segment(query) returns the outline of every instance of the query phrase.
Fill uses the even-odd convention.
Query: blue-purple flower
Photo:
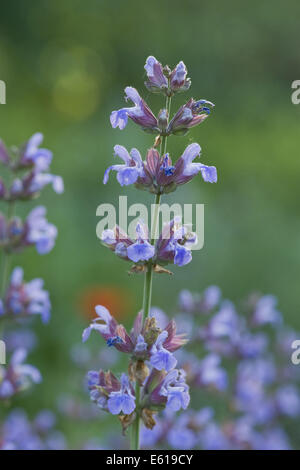
[[[282,322],[282,317],[281,313],[277,310],[276,306],[277,304],[277,300],[275,296],[271,295],[265,295],[260,298],[257,302],[254,309],[252,321],[255,326],[261,326],[267,324],[276,325],[280,325]]]
[[[150,244],[147,226],[141,222],[136,225],[136,241],[133,240],[116,225],[115,230],[108,229],[103,231],[101,238],[103,244],[109,248],[118,256],[125,260],[134,262],[142,267],[151,259],[154,269],[160,270],[159,266],[171,263],[179,266],[183,266],[189,263],[192,259],[191,249],[197,242],[197,237],[195,233],[189,231],[186,227],[182,225],[180,217],[176,217],[169,222],[165,224],[159,237],[154,245]]]
[[[279,413],[287,416],[294,417],[299,416],[300,412],[300,396],[299,391],[295,385],[291,384],[283,384],[276,392],[275,397],[276,407]]]
[[[173,93],[174,92],[182,92],[186,91],[190,88],[191,82],[190,78],[186,78],[187,76],[187,70],[185,65],[183,61],[180,61],[176,66],[171,73],[170,78],[170,87]]]
[[[21,180],[16,180],[15,179],[10,191],[11,193],[11,199],[17,199],[15,198],[25,199],[34,197],[41,192],[44,187],[50,184],[55,192],[59,194],[63,193],[64,187],[63,179],[59,176],[48,173],[34,172],[30,172],[26,177]]]
[[[135,407],[135,397],[133,394],[132,387],[126,374],[121,374],[121,386],[120,390],[116,391],[112,391],[109,395],[107,403],[108,410],[114,415],[117,415],[121,413],[128,415],[134,411]]]
[[[187,103],[180,107],[169,123],[166,132],[167,135],[171,134],[180,135],[185,135],[189,130],[189,129],[198,125],[201,123],[209,116],[214,105],[213,103],[207,100],[203,99],[195,101],[192,97]]]
[[[136,225],[136,240],[132,240],[126,233],[121,230],[119,226],[116,226],[114,230],[108,229],[103,231],[101,238],[103,244],[104,244],[114,252],[118,256],[125,260],[134,262],[135,263],[144,263],[153,258],[155,254],[155,247],[149,243],[148,228],[141,222]]]
[[[40,383],[42,379],[40,373],[36,367],[28,364],[24,364],[27,354],[26,350],[22,348],[15,350],[10,359],[9,363],[6,367],[0,366],[0,400],[10,399],[14,395],[30,387],[32,383]]]
[[[178,418],[174,422],[174,416],[173,421],[169,419],[169,425],[166,430],[167,434],[167,440],[171,447],[175,449],[195,449],[199,442],[199,435],[211,420],[214,411],[210,408],[204,408],[200,411],[190,410],[180,414]]]
[[[12,273],[9,285],[3,301],[2,313],[0,310],[0,316],[10,316],[16,319],[21,319],[31,317],[35,315],[41,315],[42,320],[44,323],[48,321],[50,317],[51,305],[49,298],[49,293],[43,289],[44,283],[43,279],[35,279],[27,283],[24,282],[23,277],[23,269],[17,266]]]
[[[110,117],[110,121],[113,128],[119,127],[122,131],[126,126],[128,121],[128,117],[137,124],[147,131],[156,133],[159,132],[158,126],[157,119],[143,99],[140,96],[136,89],[132,87],[125,87],[125,99],[130,100],[134,103],[134,107],[126,107],[121,109],[117,111],[113,111]]]
[[[64,188],[63,180],[60,176],[54,175],[48,172],[52,159],[52,152],[46,148],[39,148],[44,136],[40,133],[35,133],[21,148],[17,150],[16,158],[12,159],[1,141],[0,153],[2,156],[0,159],[13,173],[14,177],[10,185],[5,185],[1,179],[0,184],[0,198],[4,198],[8,201],[13,201],[18,199],[23,200],[31,199],[37,196],[45,186],[51,184],[55,192],[59,194],[63,192]]]
[[[37,206],[29,213],[24,223],[23,223],[19,217],[14,217],[8,221],[0,214],[0,243],[8,252],[18,252],[24,249],[25,247],[35,245],[37,252],[42,255],[51,251],[54,246],[57,235],[57,228],[46,220],[46,208],[43,206]]]
[[[116,321],[111,315],[109,311],[103,306],[97,305],[95,309],[97,316],[97,318],[93,320],[89,327],[85,329],[83,333],[82,338],[84,342],[88,339],[92,330],[98,331],[108,344],[109,346],[114,345],[119,351],[129,353],[133,351],[134,345],[131,339],[123,325],[119,325]]]
[[[53,155],[51,151],[47,149],[38,147],[42,144],[43,138],[43,134],[39,133],[35,133],[26,143],[21,151],[19,166],[26,167],[30,166],[34,166],[38,171],[47,171],[51,163]]]
[[[154,389],[150,395],[149,400],[151,404],[156,405],[165,405],[167,410],[168,409],[175,412],[188,407],[190,399],[189,388],[185,381],[185,374],[183,370],[173,369],[166,374],[162,379],[158,386]]]
[[[210,354],[201,361],[198,366],[196,382],[198,385],[202,385],[206,387],[212,387],[218,390],[222,391],[226,389],[228,382],[227,374],[225,370],[221,366],[220,368],[221,359],[218,355],[214,354]]]
[[[148,231],[144,224],[138,223],[136,229],[137,238],[135,242],[127,247],[127,257],[135,263],[142,261],[147,261],[153,257],[155,253],[155,248],[148,240]]]
[[[145,85],[149,91],[154,92],[159,92],[163,91],[164,92],[168,90],[168,80],[166,74],[164,73],[163,66],[159,63],[155,57],[149,56],[146,61],[144,68],[145,68],[148,80],[145,83]]]
[[[177,65],[172,71],[167,67],[163,68],[162,64],[153,56],[149,56],[146,60],[145,68],[147,75],[147,81],[145,81],[145,85],[150,92],[157,93],[164,93],[168,96],[170,96],[175,92],[181,91],[186,91],[190,87],[191,83],[190,79],[186,78],[187,72],[185,65],[181,60]]]
[[[191,249],[197,242],[197,237],[195,233],[189,232],[185,226],[181,226],[181,217],[177,216],[169,222],[165,224],[159,237],[156,244],[156,259],[159,264],[165,264],[172,263],[181,267],[189,263],[192,259]]]
[[[66,448],[66,442],[62,433],[54,429],[56,419],[53,413],[49,410],[43,410],[30,422],[25,412],[21,409],[13,409],[5,419],[0,427],[0,450],[62,450]]]
[[[193,143],[188,146],[176,164],[174,173],[175,175],[176,169],[178,173],[175,176],[177,184],[183,184],[196,175],[200,172],[202,177],[205,182],[216,183],[217,181],[217,172],[215,166],[208,166],[201,163],[195,163],[194,161],[196,157],[200,155],[201,151],[201,147],[197,143]]]
[[[126,374],[122,374],[120,382],[110,371],[106,372],[101,370],[98,372],[94,371],[90,371],[87,376],[91,400],[96,403],[102,410],[107,411],[114,415],[124,414],[125,415],[129,415],[135,410],[135,401],[134,390]]]
[[[123,325],[117,323],[108,310],[103,305],[97,305],[95,309],[97,316],[92,322],[84,331],[82,337],[83,342],[87,341],[90,335],[92,330],[97,330],[106,342],[108,346],[113,346],[121,352],[133,354],[132,356],[142,360],[151,359],[154,355],[154,360],[159,366],[158,370],[166,369],[170,370],[171,363],[176,364],[176,359],[170,354],[183,346],[187,342],[185,334],[177,334],[176,329],[176,324],[174,320],[169,321],[162,331],[157,324],[155,317],[151,315],[145,319],[144,324],[141,320],[141,311],[137,316],[134,323],[133,329],[128,333]],[[165,355],[170,355],[169,359],[164,359]],[[163,363],[167,368],[161,367]]]
[[[124,162],[124,164],[119,164],[108,167],[104,174],[103,183],[106,184],[108,180],[110,171],[112,170],[117,172],[117,179],[121,186],[133,184],[137,181],[138,178],[144,175],[143,163],[140,154],[138,150],[134,148],[131,150],[129,154],[125,147],[117,144],[114,148],[115,155],[119,156]]]
[[[12,353],[15,349],[24,348],[29,353],[35,349],[37,345],[38,341],[35,333],[28,328],[24,328],[16,330],[7,330],[4,335],[4,339],[6,346],[6,352]]]
[[[139,189],[146,190],[152,193],[168,193],[174,191],[178,186],[188,182],[200,173],[205,182],[213,183],[217,183],[217,169],[213,166],[208,166],[194,160],[201,154],[201,148],[196,142],[188,146],[182,155],[174,165],[169,154],[160,156],[157,150],[153,148],[149,149],[147,153],[146,160],[142,161],[141,156],[137,149],[132,149],[129,155],[125,147],[118,145],[114,147],[115,152],[124,162],[124,164],[112,165],[105,172],[103,182],[107,183],[110,170],[117,171],[117,179],[121,186],[133,184]]]
[[[120,390],[120,383],[118,379],[109,371],[106,372],[100,369],[100,371],[89,371],[87,375],[87,385],[90,392],[90,397],[92,402],[96,403],[99,408],[103,410],[108,411],[107,402],[108,402],[108,398],[111,392]]]
[[[146,160],[144,163],[144,175],[139,176],[136,182],[137,188],[147,190],[153,193],[168,193],[174,191],[178,186],[186,183],[193,179],[199,172],[205,182],[213,183],[217,183],[217,171],[215,166],[210,166],[194,161],[201,154],[201,147],[196,142],[186,147],[184,152],[174,165],[169,155],[160,156],[157,150],[151,149],[148,151]]]
[[[57,230],[55,226],[47,221],[46,216],[46,208],[42,206],[38,206],[31,211],[28,216],[26,220],[25,227],[25,231],[24,238],[25,244],[31,245],[35,245],[36,249],[39,254],[45,254],[51,251],[54,246],[57,235]]]
[[[177,363],[177,360],[172,353],[163,346],[163,345],[168,337],[168,333],[166,330],[160,333],[152,347],[151,352],[150,362],[153,367],[158,370],[164,370],[169,371],[175,367]]]
[[[195,294],[186,289],[182,290],[179,295],[179,305],[180,309],[184,312],[193,313],[208,313],[218,306],[221,298],[221,291],[219,287],[213,285],[204,290],[203,295]]]
[[[160,410],[167,404],[164,397],[168,396],[169,404],[166,408],[162,419],[158,420],[153,432],[144,429],[142,435],[144,445],[148,447],[170,445],[175,448],[181,447],[180,440],[184,448],[223,449],[291,449],[291,444],[282,426],[286,420],[299,417],[300,411],[299,375],[296,367],[290,364],[291,344],[299,335],[292,330],[275,331],[277,344],[275,352],[280,354],[280,360],[270,348],[270,338],[264,333],[257,331],[258,323],[254,320],[259,304],[259,317],[264,325],[270,323],[276,326],[278,317],[275,300],[269,296],[262,297],[262,303],[255,298],[255,304],[246,302],[248,316],[240,315],[231,301],[220,301],[220,290],[214,286],[203,295],[192,294],[186,291],[180,295],[181,316],[192,316],[194,352],[199,346],[199,339],[204,349],[212,352],[199,360],[193,353],[187,353],[185,349],[175,355],[179,365],[186,373],[185,382],[202,392],[216,393],[215,400],[219,395],[223,405],[224,417],[212,421],[212,415],[201,424],[195,411],[184,413],[176,420],[174,413],[181,406],[182,390],[176,390],[175,395],[167,382],[162,388],[163,382],[177,374],[172,369],[169,374],[164,371],[152,370],[144,385],[145,395],[149,408]],[[196,315],[204,312],[208,317]],[[225,393],[228,384],[230,393]],[[221,357],[225,359],[221,366]],[[220,304],[219,310],[214,310]]]

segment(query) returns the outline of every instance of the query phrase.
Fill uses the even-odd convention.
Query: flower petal
[[[217,171],[215,166],[208,166],[201,164],[201,168],[200,169],[203,179],[205,182],[216,183],[217,181]]]
[[[124,146],[120,145],[115,145],[114,148],[114,154],[118,156],[128,165],[130,164],[131,159],[129,154],[127,150]]]
[[[125,186],[133,184],[136,182],[139,176],[139,171],[134,167],[128,167],[121,165],[124,167],[118,171],[117,174],[117,179],[121,186]]]
[[[175,264],[181,267],[187,264],[192,260],[192,256],[191,251],[187,249],[183,246],[179,245],[178,244],[175,251],[174,264]]]
[[[117,394],[111,396],[108,400],[107,405],[110,412],[111,413],[114,415],[119,415],[122,409],[123,400],[123,396],[117,393]]]
[[[108,309],[105,307],[101,305],[97,305],[95,308],[95,311],[98,316],[107,324],[112,320],[112,317]]]
[[[195,143],[193,143],[188,146],[188,148],[187,146],[181,158],[184,160],[186,165],[190,164],[201,152],[201,148],[199,144]]]
[[[105,171],[103,179],[103,184],[106,184],[109,178],[109,174],[111,170],[113,171],[117,171],[117,172],[121,170],[122,168],[126,168],[126,166],[122,164],[116,164],[118,165],[113,165],[107,168]]]
[[[122,130],[126,127],[128,120],[128,108],[123,108],[117,111],[113,111],[110,116],[110,121],[113,128],[119,127],[120,130]]]
[[[125,98],[126,100],[130,99],[135,105],[140,107],[142,100],[138,92],[135,88],[131,87],[126,87],[125,90]]]
[[[127,248],[127,254],[130,260],[131,259],[135,263],[139,261],[146,260],[144,261],[148,260],[154,256],[155,252],[155,248],[148,242],[144,242],[142,243],[138,241],[132,245]]]

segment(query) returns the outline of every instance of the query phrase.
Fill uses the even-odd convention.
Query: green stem
[[[149,314],[151,306],[152,290],[153,268],[152,262],[149,262],[145,275],[144,280],[143,307],[142,311],[143,313],[143,321]],[[132,425],[131,444],[131,450],[139,450],[140,419],[140,412],[139,408],[140,402],[140,385],[136,382],[135,390],[136,402],[136,419]],[[155,200],[155,207],[153,220],[152,235],[151,243],[153,246],[155,242],[155,238],[159,217],[159,208],[161,195],[157,193]]]
[[[152,264],[149,264],[147,270],[145,274],[144,282],[144,286],[143,313],[143,320],[149,315],[150,307],[151,307],[152,287],[153,272],[152,268]]]
[[[144,282],[143,303],[143,320],[149,316],[151,306],[152,290],[153,269],[153,265],[151,261],[147,264],[147,270],[145,274]],[[139,450],[140,418],[140,385],[136,382],[135,390],[136,404],[136,418],[131,427],[131,450]],[[161,197],[161,193],[157,193],[155,199],[155,205],[153,217],[153,224],[151,228],[151,244],[154,245],[156,241],[156,234],[158,226],[159,218],[159,213]],[[163,136],[161,143],[161,155],[166,153],[167,147],[167,136]],[[166,101],[166,108],[168,111],[168,116],[170,116],[170,112],[171,98],[167,96]]]
[[[10,254],[5,251],[3,251],[2,258],[1,277],[1,293],[0,295],[3,300],[3,298],[5,293],[8,276],[9,270],[10,258]]]
[[[140,415],[139,411],[136,411],[136,418],[134,422],[131,427],[131,450],[139,450],[140,446],[140,441],[139,437],[140,435]],[[136,385],[135,390],[136,402],[136,406],[138,406],[140,399],[140,387],[137,382]]]

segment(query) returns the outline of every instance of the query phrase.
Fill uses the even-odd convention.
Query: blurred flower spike
[[[40,383],[42,379],[40,372],[32,365],[25,363],[27,355],[34,347],[36,343],[34,335],[29,331],[14,331],[12,326],[28,324],[35,316],[40,316],[44,324],[50,320],[51,305],[48,291],[44,290],[44,281],[38,277],[26,283],[22,267],[15,267],[10,273],[10,266],[11,256],[22,252],[33,245],[39,255],[47,254],[53,249],[57,235],[57,228],[46,219],[46,208],[40,205],[33,207],[23,220],[16,213],[18,204],[28,202],[39,197],[45,186],[50,185],[57,194],[61,194],[64,190],[63,179],[59,176],[49,173],[53,155],[49,149],[41,148],[43,137],[42,133],[35,133],[27,142],[19,147],[7,148],[2,140],[0,140],[0,163],[5,167],[4,176],[0,178],[0,201],[6,205],[5,215],[0,211],[0,248],[2,252],[0,287],[0,325],[1,335],[7,342],[10,359],[7,367],[0,367],[0,400],[9,401],[16,395],[34,384]],[[12,442],[4,429],[0,429],[0,447],[7,448],[14,446],[18,448],[23,448],[24,442]],[[30,434],[32,431],[27,424],[27,419],[22,417],[18,422],[23,423]],[[5,331],[8,323],[9,330]]]
[[[13,173],[14,177],[10,185],[6,185],[0,178],[0,198],[10,201],[32,199],[37,197],[44,187],[50,184],[56,193],[61,194],[64,190],[63,178],[49,173],[49,168],[52,161],[52,152],[47,149],[39,147],[43,140],[43,135],[40,133],[36,133],[23,145],[19,148],[14,148],[9,152],[2,141],[0,141],[0,161]]]
[[[13,270],[4,300],[2,301],[2,307],[0,310],[0,320],[8,317],[15,320],[21,320],[38,315],[40,315],[43,322],[47,323],[50,317],[51,305],[48,292],[43,289],[44,283],[43,279],[34,279],[27,283],[24,282],[23,277],[23,268],[18,267]]]

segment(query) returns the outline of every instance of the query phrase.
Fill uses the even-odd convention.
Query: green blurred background
[[[54,151],[53,173],[63,175],[66,191],[61,197],[46,189],[40,201],[48,206],[48,219],[59,227],[59,235],[55,249],[47,256],[40,258],[33,249],[13,261],[24,266],[26,279],[43,277],[50,292],[53,306],[51,323],[47,326],[35,324],[40,346],[30,361],[40,367],[45,380],[29,396],[18,399],[31,413],[42,407],[54,407],[57,395],[62,392],[80,394],[81,382],[74,379],[76,372],[69,358],[70,346],[80,341],[82,328],[87,325],[89,306],[98,295],[128,323],[141,306],[143,278],[127,275],[127,265],[102,247],[96,236],[96,207],[103,202],[117,203],[119,195],[128,195],[129,202],[152,202],[152,195],[129,188],[120,188],[113,175],[106,187],[101,182],[104,170],[112,162],[112,150],[115,143],[138,148],[143,154],[153,141],[153,137],[142,132],[131,121],[125,131],[113,130],[109,122],[110,111],[124,106],[123,89],[128,85],[135,85],[155,112],[163,106],[161,98],[150,94],[143,86],[145,75],[143,67],[147,56],[152,55],[174,67],[182,58],[187,66],[193,85],[188,93],[173,100],[173,111],[189,97],[206,98],[217,104],[212,116],[185,137],[171,137],[167,148],[176,159],[190,142],[199,142],[203,149],[202,162],[217,166],[219,179],[216,185],[205,184],[199,176],[170,196],[170,200],[205,203],[205,245],[202,251],[194,252],[193,262],[184,268],[174,269],[175,277],[161,276],[154,284],[153,303],[170,312],[180,289],[201,290],[211,284],[218,284],[226,297],[237,301],[253,290],[275,294],[287,322],[300,329],[299,304],[300,221],[298,212],[300,192],[299,180],[300,162],[298,150],[300,107],[291,103],[291,82],[299,78],[299,27],[300,5],[298,0],[241,2],[237,0],[206,2],[200,0],[143,2],[136,0],[63,0],[14,0],[1,5],[0,26],[0,77],[7,85],[7,104],[0,106],[1,138],[9,145],[21,143],[37,130],[45,133],[44,145]],[[88,424],[83,429],[63,422],[62,427],[67,431],[73,445],[91,433]]]

